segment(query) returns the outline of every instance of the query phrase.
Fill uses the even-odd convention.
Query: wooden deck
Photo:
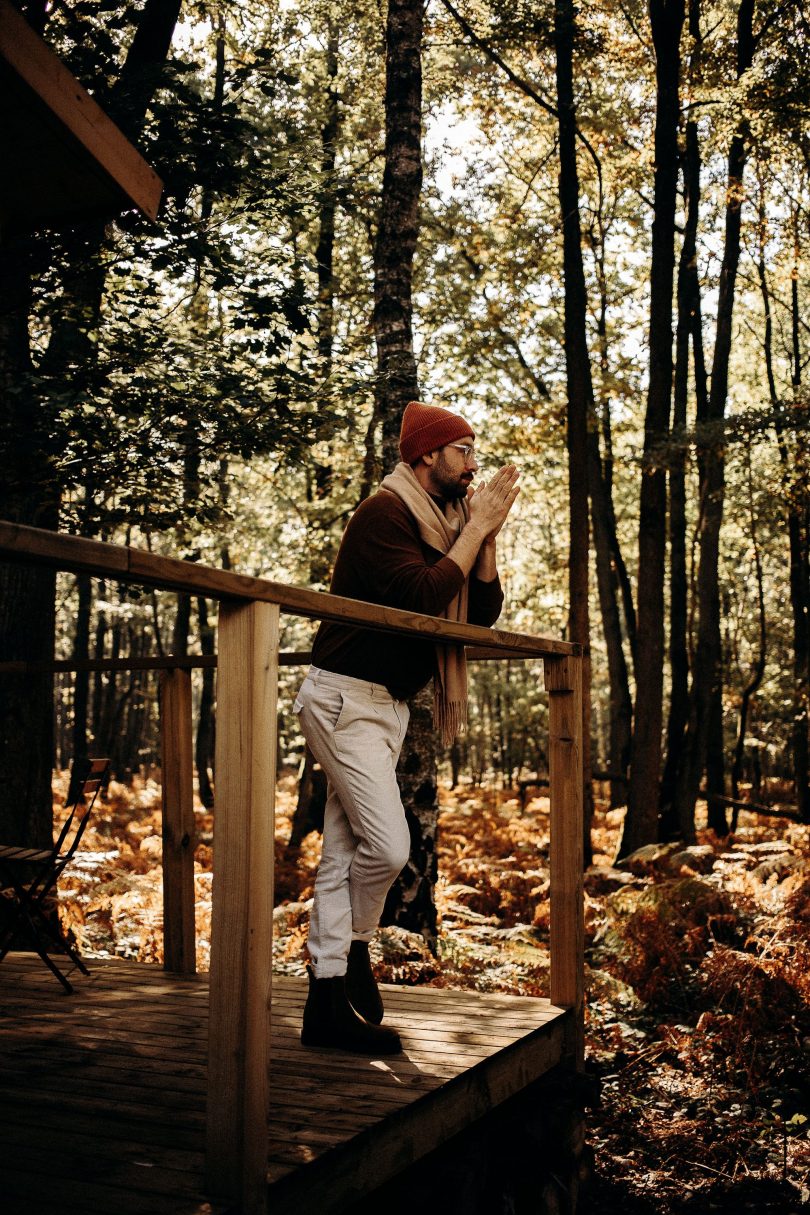
[[[0,966],[0,1210],[6,1215],[164,1215],[223,1215],[227,1207],[206,1201],[203,1191],[208,1000],[207,977],[176,977],[154,966],[119,961],[92,962],[90,978],[76,977],[75,994],[67,997],[34,955],[12,954]],[[422,988],[385,987],[386,1020],[401,1029],[404,1055],[380,1061],[301,1047],[298,1039],[305,981],[275,977],[273,995],[270,1134],[268,1156],[270,1215],[337,1214],[548,1071],[571,1049],[571,1014],[543,1000]]]

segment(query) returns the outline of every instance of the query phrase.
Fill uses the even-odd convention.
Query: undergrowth
[[[693,849],[648,847],[613,869],[622,814],[597,801],[593,840],[596,864],[585,874],[587,1067],[600,1082],[601,1102],[589,1115],[589,1133],[598,1166],[588,1205],[594,1215],[697,1212],[801,1212],[810,1202],[810,830],[747,814],[735,835],[721,842],[705,829]],[[422,937],[392,928],[380,930],[372,954],[380,980],[535,995],[548,993],[548,801],[538,797],[522,811],[517,797],[464,788],[443,792],[440,826],[439,938],[430,949]],[[61,898],[62,913],[86,954],[162,960],[160,788],[150,781],[131,789],[113,783]],[[293,775],[280,781],[277,803],[274,968],[283,973],[304,974],[308,912],[320,850],[319,836],[311,834],[294,853],[286,848],[297,791]],[[198,807],[195,876],[199,970],[208,969],[213,855],[213,817]]]

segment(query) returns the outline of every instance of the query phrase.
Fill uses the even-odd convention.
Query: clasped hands
[[[488,482],[481,483],[477,488],[468,490],[467,499],[470,514],[469,523],[475,525],[480,530],[484,537],[483,543],[491,543],[499,533],[519,493],[518,479],[520,474],[515,466],[510,464],[498,470]]]

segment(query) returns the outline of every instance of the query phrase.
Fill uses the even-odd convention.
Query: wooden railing
[[[216,764],[215,851],[211,949],[206,1164],[209,1193],[236,1201],[246,1215],[265,1211],[272,940],[274,813],[278,673],[285,661],[302,661],[302,655],[282,656],[279,650],[280,612],[463,644],[479,657],[543,658],[549,705],[550,855],[550,1000],[573,1011],[568,1049],[573,1066],[583,1067],[583,895],[582,648],[562,641],[467,625],[344,598],[117,546],[0,521],[0,559],[25,562],[219,600]],[[120,660],[123,665],[164,667],[161,683],[161,727],[163,756],[165,953],[170,969],[194,970],[193,820],[190,669],[211,659]],[[51,663],[49,669],[76,665]]]

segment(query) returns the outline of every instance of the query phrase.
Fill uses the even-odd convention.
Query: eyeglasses
[[[470,445],[454,443],[450,443],[445,446],[452,447],[462,452],[465,465],[469,465],[477,459],[477,454],[474,445]]]

